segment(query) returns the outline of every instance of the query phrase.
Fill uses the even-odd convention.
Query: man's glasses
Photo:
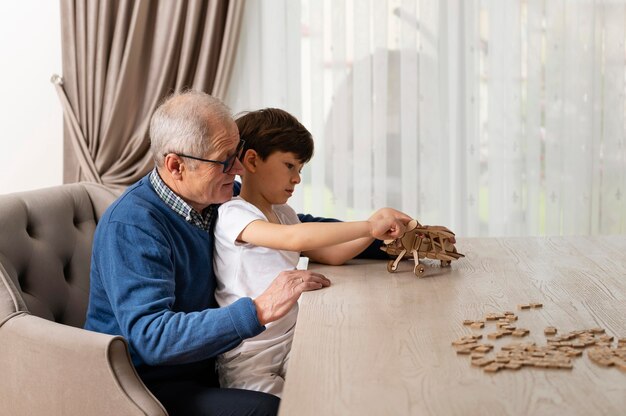
[[[240,141],[234,154],[227,157],[227,159],[223,161],[211,160],[183,154],[179,153],[173,153],[178,156],[200,161],[205,162],[219,164],[223,165],[223,173],[229,173],[234,165],[235,159],[240,157],[244,147],[245,143],[244,139],[240,139]]]

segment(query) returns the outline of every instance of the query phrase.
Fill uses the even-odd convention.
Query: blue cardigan
[[[233,348],[245,339],[256,335],[265,329],[258,321],[255,307],[250,298],[243,298],[225,308],[219,309],[214,297],[216,282],[213,269],[213,235],[187,222],[163,202],[155,192],[147,175],[131,187],[110,206],[98,224],[94,238],[91,271],[91,289],[85,329],[126,337],[133,362],[137,366],[156,366],[188,363],[205,360]],[[368,258],[388,258],[379,248],[381,242],[376,241],[357,257]],[[302,222],[333,221],[337,220],[298,214]],[[239,194],[240,184],[235,182],[234,195]]]
[[[99,222],[94,236],[91,270],[91,289],[85,329],[125,337],[128,342],[133,363],[137,366],[146,364],[152,366],[188,363],[208,359],[233,348],[245,339],[259,334],[265,329],[258,321],[254,304],[250,298],[242,298],[226,308],[219,308],[214,297],[216,282],[213,270],[213,235],[187,222],[159,198],[146,176],[126,190],[123,195],[110,206]]]

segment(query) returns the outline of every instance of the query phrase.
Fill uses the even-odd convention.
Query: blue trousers
[[[165,408],[170,416],[227,416],[249,415],[254,416],[273,416],[277,414],[280,399],[274,395],[253,391],[237,389],[224,389],[220,388],[214,365],[214,359],[201,362],[182,365],[153,367],[145,366],[138,367],[137,370],[144,383]]]

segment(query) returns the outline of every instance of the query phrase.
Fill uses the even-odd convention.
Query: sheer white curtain
[[[389,205],[403,210],[426,224],[444,224],[463,236],[608,234],[626,232],[626,151],[625,142],[626,10],[625,1],[551,0],[251,0],[247,1],[239,50],[227,100],[235,112],[271,106],[284,108],[299,118],[314,133],[316,152],[291,203],[298,211],[347,219],[362,219],[376,208]]]

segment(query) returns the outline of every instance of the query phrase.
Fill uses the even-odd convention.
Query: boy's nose
[[[292,182],[296,184],[299,184],[301,181],[301,175],[298,173],[292,177]]]

